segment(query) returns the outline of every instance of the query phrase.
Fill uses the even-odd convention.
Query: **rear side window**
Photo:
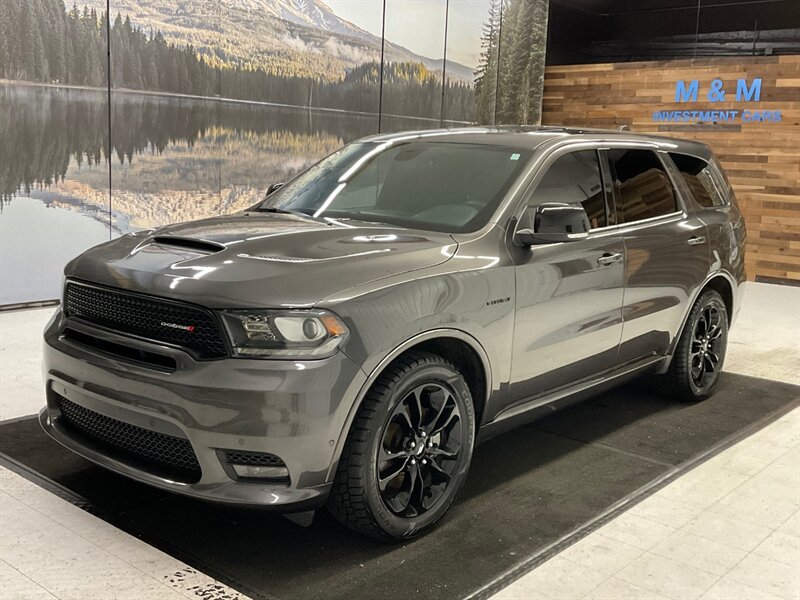
[[[727,204],[719,183],[711,166],[703,160],[689,155],[670,153],[671,158],[679,170],[697,203],[704,207],[722,206]]]
[[[529,206],[533,207],[550,202],[564,203],[582,207],[587,216],[591,229],[607,226],[606,201],[597,152],[593,150],[587,150],[569,153],[558,158],[548,169],[529,202]]]
[[[654,152],[646,150],[630,149],[615,149],[607,151],[609,162],[614,180],[617,219],[619,223],[629,223],[669,214],[678,210],[675,193],[665,168]]]

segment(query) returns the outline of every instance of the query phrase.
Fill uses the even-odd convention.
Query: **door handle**
[[[605,253],[597,259],[597,263],[604,266],[623,261],[623,255],[620,253]]]
[[[706,237],[704,236],[693,236],[687,240],[687,244],[694,246],[695,245],[701,245],[706,243]]]

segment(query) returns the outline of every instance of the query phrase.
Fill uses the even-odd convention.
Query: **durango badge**
[[[164,327],[168,327],[170,328],[184,330],[189,332],[193,332],[197,326],[193,325],[182,325],[174,323],[165,322],[161,322],[160,325]]]

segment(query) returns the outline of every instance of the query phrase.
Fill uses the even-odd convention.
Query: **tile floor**
[[[494,597],[499,598],[715,599],[746,600],[765,598],[800,599],[800,410],[796,410],[693,470],[537,568]],[[0,468],[0,598],[11,600],[37,598],[89,600],[100,599],[245,598],[234,591],[7,470]],[[800,384],[800,289],[747,283],[747,296],[731,338],[725,370]],[[34,414],[41,405],[40,334],[53,308],[0,313],[0,420]]]

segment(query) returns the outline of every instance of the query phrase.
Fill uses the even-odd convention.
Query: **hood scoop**
[[[150,244],[157,244],[163,246],[173,247],[205,254],[212,254],[223,250],[226,248],[224,245],[214,242],[198,239],[174,236],[156,236],[150,239]]]

